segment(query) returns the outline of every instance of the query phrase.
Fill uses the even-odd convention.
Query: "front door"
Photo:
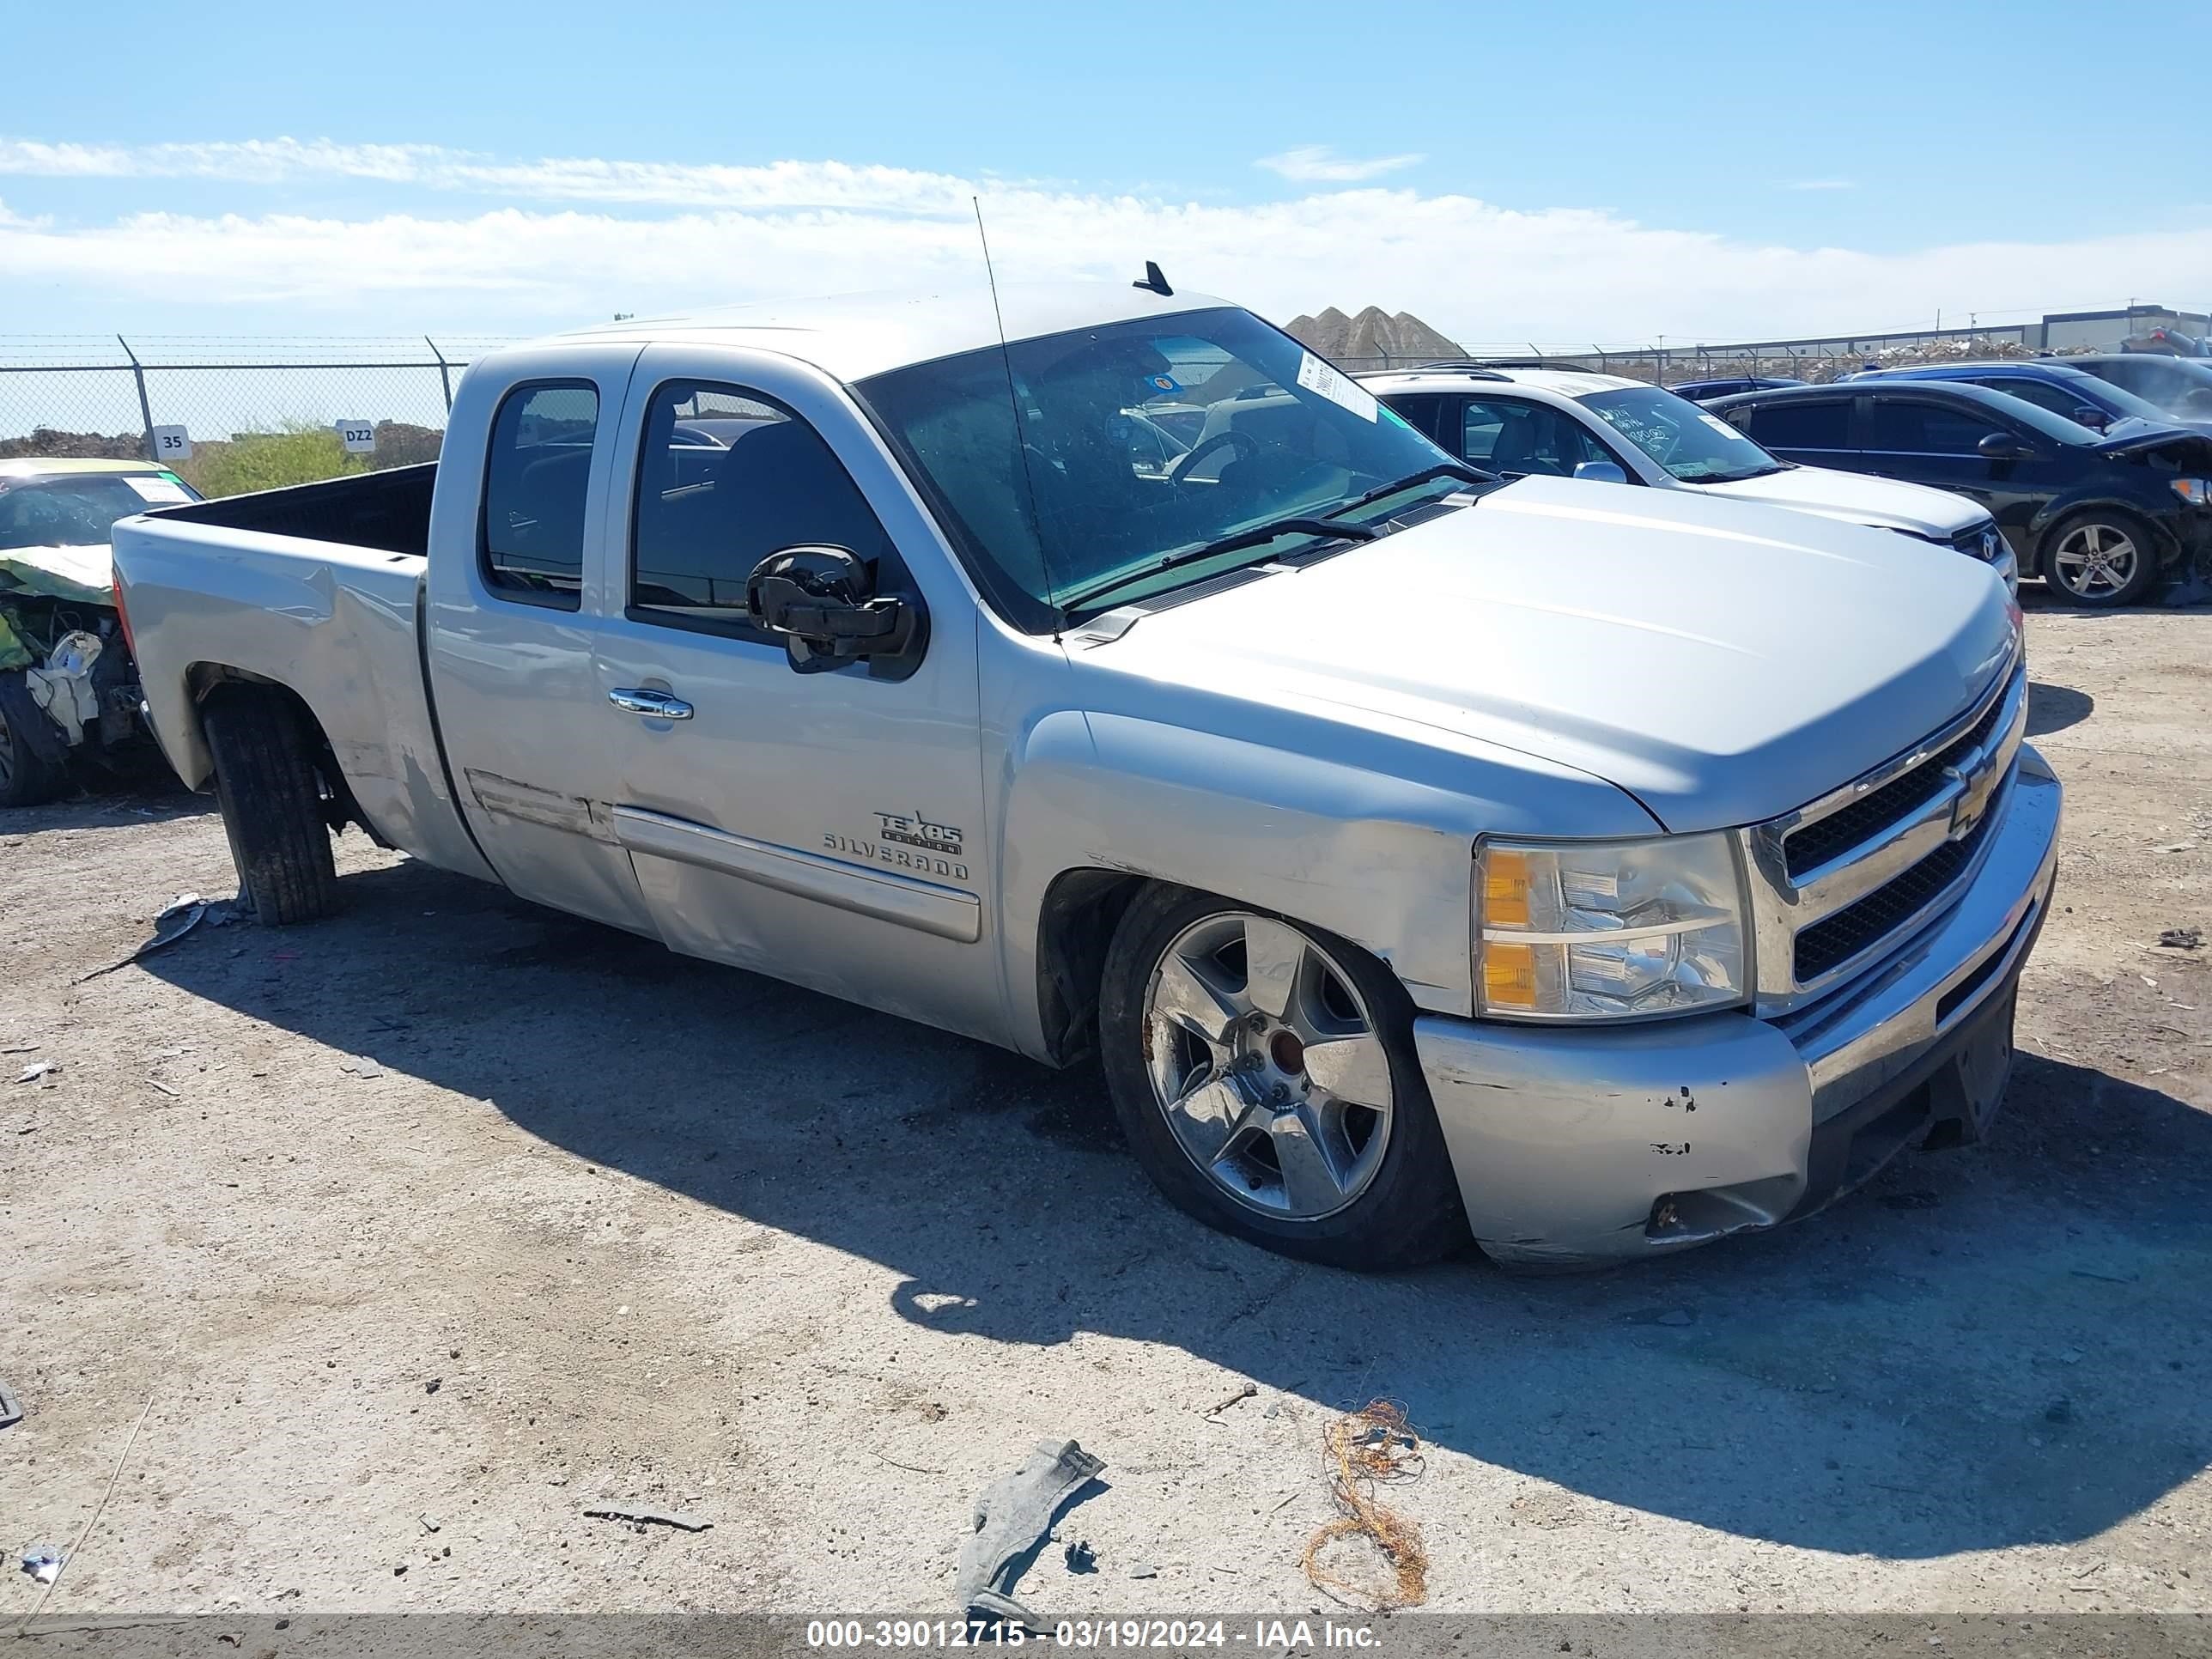
[[[629,854],[656,926],[671,948],[780,977],[893,1012],[970,1032],[1001,1029],[1003,1000],[988,911],[991,842],[983,817],[974,609],[954,601],[940,550],[909,560],[900,550],[934,535],[885,456],[835,392],[800,369],[751,354],[731,353],[729,378],[698,379],[698,352],[651,348],[639,363],[622,451],[639,458],[625,511],[608,515],[609,613],[596,641],[600,720],[611,742],[614,831]],[[903,592],[930,610],[919,575],[933,574],[940,600],[917,665],[895,679],[863,663],[808,675],[793,672],[783,645],[745,621],[747,577],[768,554],[803,544],[844,546],[875,568],[878,592]],[[891,509],[880,515],[854,481],[858,474]]]

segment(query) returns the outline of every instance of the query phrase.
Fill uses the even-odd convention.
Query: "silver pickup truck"
[[[1924,556],[1898,536],[1780,509],[1540,477],[1505,484],[1444,455],[1360,387],[1247,311],[1158,285],[1007,289],[1005,337],[986,294],[744,310],[599,329],[487,356],[461,382],[441,463],[126,519],[114,532],[120,592],[155,732],[186,784],[217,792],[246,896],[267,922],[308,921],[338,902],[331,834],[350,822],[386,846],[670,945],[1065,1065],[1095,1050],[1131,1147],[1171,1200],[1210,1224],[1290,1254],[1359,1268],[1408,1263],[1473,1237],[1500,1261],[1557,1266],[1640,1258],[1814,1210],[1905,1147],[1977,1139],[2005,1086],[2017,977],[2051,902],[2061,788],[2027,746],[2021,615],[1986,566]]]

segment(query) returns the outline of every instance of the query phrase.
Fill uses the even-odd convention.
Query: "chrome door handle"
[[[608,691],[608,700],[618,709],[649,719],[679,720],[692,719],[694,713],[692,705],[667,693],[647,689],[617,688]]]

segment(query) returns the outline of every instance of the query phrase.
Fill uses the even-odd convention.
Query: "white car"
[[[1447,452],[1509,478],[1535,474],[1638,484],[1783,507],[1900,533],[1949,547],[1993,566],[2014,592],[2018,586],[2017,562],[1985,507],[1965,496],[1925,486],[1783,461],[1718,416],[1658,386],[1595,372],[1437,365],[1358,377],[1369,391]]]

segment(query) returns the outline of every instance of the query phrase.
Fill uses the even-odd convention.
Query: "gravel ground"
[[[1079,1438],[1108,1468],[1059,1530],[1096,1551],[1090,1574],[1048,1547],[1019,1591],[1038,1611],[1330,1608],[1303,1577],[1300,1551],[1331,1511],[1319,1440],[1332,1415],[1378,1395],[1401,1401],[1425,1439],[1425,1472],[1385,1495],[1426,1534],[1432,1607],[1473,1611],[2106,1611],[2211,1608],[2212,952],[2159,948],[2162,928],[2212,925],[2212,612],[2079,615],[2044,606],[2031,617],[2034,731],[2071,790],[2059,901],[2022,988],[2020,1060],[2005,1116],[1983,1147],[1907,1159],[1855,1199],[1797,1228],[1596,1278],[1513,1279],[1474,1259],[1380,1280],[1291,1264],[1204,1231],[1158,1200],[1121,1147],[1093,1072],[1054,1076],[1017,1059],[548,913],[344,838],[343,918],[291,931],[204,927],[164,955],[78,984],[137,945],[173,893],[234,890],[220,822],[204,800],[149,789],[0,818],[0,1206],[9,1249],[0,1364],[27,1414],[0,1434],[0,1543],[74,1544],[143,1416],[128,1461],[46,1610],[949,1610],[956,1544],[974,1493],[1043,1437]],[[710,1531],[640,1530],[582,1514],[604,1502],[694,1513]],[[0,1615],[19,1619],[40,1592],[9,1564]]]

